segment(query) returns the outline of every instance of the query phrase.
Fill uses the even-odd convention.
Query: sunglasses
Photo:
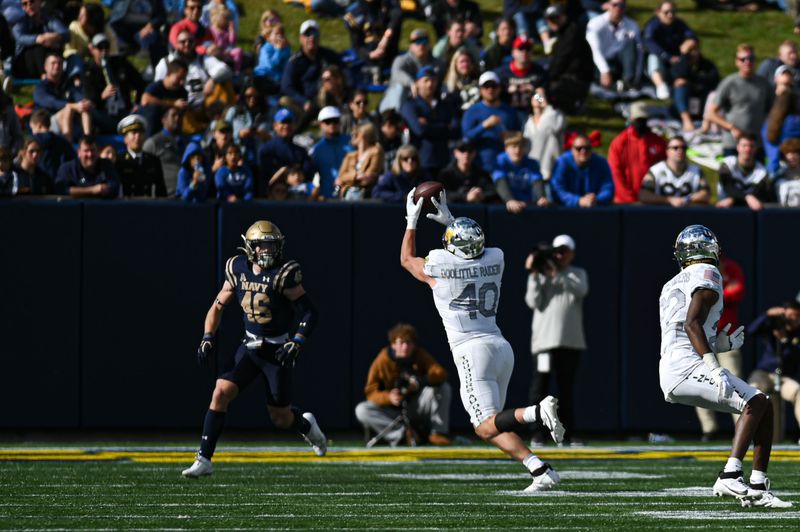
[[[421,45],[425,45],[429,44],[429,39],[427,38],[420,38],[412,41],[411,40],[412,44]]]
[[[686,150],[686,146],[682,145],[675,145],[673,146],[668,146],[669,151],[670,150],[677,151],[684,151]]]
[[[366,105],[366,100],[356,100],[352,101],[352,104],[357,106]]]
[[[325,119],[327,120],[323,120],[322,123],[328,125],[339,125],[340,123],[340,119]]]
[[[592,147],[587,145],[583,145],[579,146],[575,145],[574,144],[573,149],[580,152],[587,152],[592,151]]]
[[[485,82],[481,87],[481,88],[492,89],[496,89],[500,86],[497,83],[493,82]]]
[[[176,41],[178,45],[179,44],[192,44],[194,40],[190,39],[181,39]]]
[[[753,55],[749,55],[747,56],[740,56],[742,57],[737,56],[737,60],[741,62],[747,62],[751,63],[755,61],[755,56]]]

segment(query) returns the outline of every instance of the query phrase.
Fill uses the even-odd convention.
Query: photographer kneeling
[[[548,395],[550,373],[554,373],[559,392],[559,415],[566,429],[565,443],[580,444],[571,434],[574,427],[573,398],[573,388],[581,352],[586,349],[583,325],[582,303],[588,292],[588,276],[586,270],[571,265],[575,255],[575,240],[568,235],[558,235],[551,244],[541,242],[526,259],[525,268],[530,273],[525,298],[526,303],[533,311],[531,351],[533,355],[535,369],[530,390],[530,404],[536,404]],[[545,441],[544,436],[534,433],[533,440],[537,446]]]
[[[452,391],[447,379],[447,371],[428,352],[417,346],[417,335],[414,326],[400,323],[391,329],[388,334],[390,345],[381,350],[369,369],[365,391],[367,400],[356,405],[355,414],[360,423],[374,432],[381,433],[400,416],[404,416],[403,421],[396,424],[382,437],[394,447],[405,440],[409,444],[422,441],[420,435],[428,434],[427,441],[434,445],[449,445],[449,416]]]

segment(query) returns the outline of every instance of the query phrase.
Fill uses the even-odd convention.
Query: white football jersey
[[[502,336],[496,321],[504,263],[503,252],[498,248],[486,248],[483,254],[475,259],[466,259],[460,258],[443,249],[433,249],[425,259],[424,273],[437,280],[433,290],[434,302],[442,319],[451,349],[469,340],[483,337]]]
[[[717,327],[723,308],[722,276],[716,266],[701,263],[688,266],[664,285],[659,299],[661,332],[661,352],[660,373],[661,385],[665,394],[671,392],[674,387],[687,377],[697,365],[702,363],[701,353],[697,353],[692,346],[684,327],[688,311],[694,292],[699,289],[709,289],[718,293],[717,301],[710,310],[703,327],[711,348],[715,351]]]

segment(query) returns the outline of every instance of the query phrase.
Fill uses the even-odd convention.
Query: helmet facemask
[[[262,220],[253,224],[247,231],[245,235],[241,235],[244,242],[244,248],[239,248],[244,251],[249,261],[265,269],[273,267],[278,264],[282,256],[282,251],[284,242],[284,238],[280,230],[273,223]]]
[[[473,220],[469,218],[459,217],[449,224],[442,238],[442,242],[444,249],[458,257],[466,259],[473,259],[482,255],[485,247],[485,239],[484,234],[480,226]]]

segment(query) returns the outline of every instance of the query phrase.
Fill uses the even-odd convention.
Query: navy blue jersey
[[[283,295],[284,291],[302,284],[302,275],[299,264],[292,259],[270,269],[264,269],[258,274],[253,273],[251,264],[244,255],[238,255],[228,259],[225,269],[226,279],[236,291],[237,298],[244,312],[245,329],[248,333],[261,337],[273,337],[292,333],[295,319],[291,301]]]

